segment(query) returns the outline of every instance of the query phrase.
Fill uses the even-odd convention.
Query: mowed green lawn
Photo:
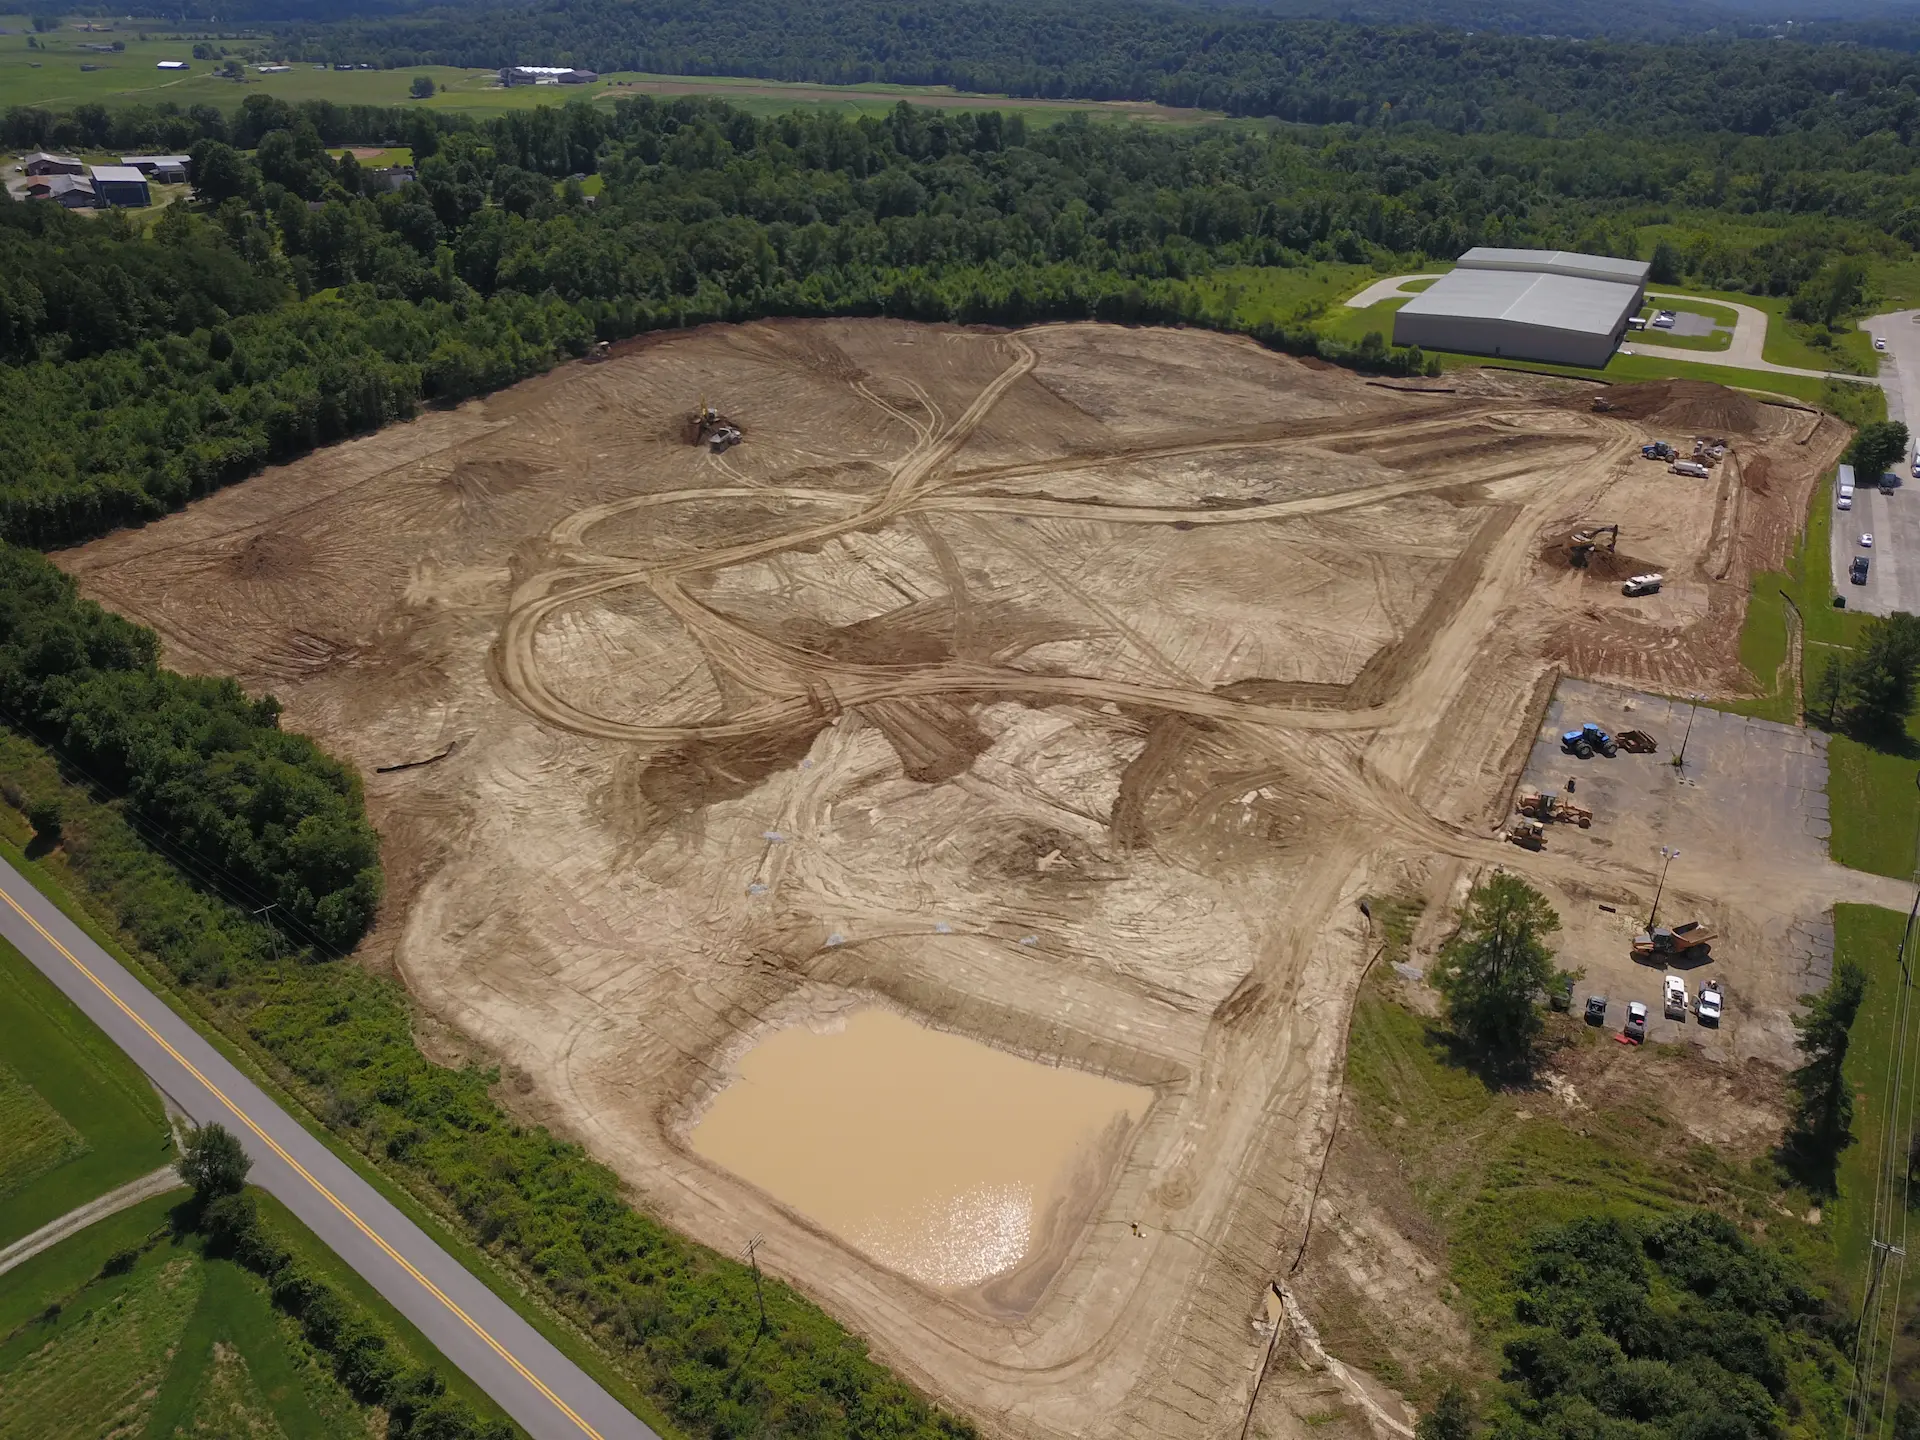
[[[10,945],[0,943],[0,1116],[0,1246],[9,1243],[70,1210],[171,1161],[175,1153],[160,1099],[135,1066],[88,1020]]]
[[[293,1321],[273,1309],[262,1281],[229,1261],[207,1258],[194,1241],[172,1239],[167,1215],[180,1196],[157,1198],[101,1222],[8,1274],[0,1298],[0,1435],[32,1435],[38,1440],[83,1440],[114,1434],[169,1440],[210,1437],[249,1437],[253,1440],[344,1440],[369,1434],[369,1414],[338,1384],[324,1358],[304,1341]],[[115,1274],[109,1258],[138,1254],[131,1267]]]

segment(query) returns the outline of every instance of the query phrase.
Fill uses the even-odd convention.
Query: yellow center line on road
[[[255,1121],[137,1013],[28,912],[5,887],[0,887],[0,898],[167,1053],[233,1113],[235,1117],[391,1259],[424,1288],[592,1440],[604,1440],[600,1433],[554,1392],[465,1311],[273,1139]]]

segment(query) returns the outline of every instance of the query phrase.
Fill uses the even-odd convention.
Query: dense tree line
[[[1339,260],[1397,266],[1486,242],[1632,252],[1635,224],[1674,213],[1766,214],[1775,224],[1731,238],[1711,227],[1668,247],[1671,268],[1713,287],[1832,296],[1828,275],[1850,256],[1905,255],[1920,232],[1920,180],[1909,152],[1825,139],[1642,142],[1459,139],[1439,131],[1184,132],[1072,122],[1038,129],[994,112],[945,116],[901,105],[883,119],[794,114],[761,120],[712,101],[638,99],[517,112],[489,121],[440,122],[428,111],[282,103],[256,95],[232,113],[158,106],[111,112],[13,110],[0,121],[8,143],[44,144],[104,125],[113,144],[191,148],[200,204],[172,207],[145,233],[115,216],[76,216],[47,205],[0,203],[0,406],[17,421],[0,433],[0,538],[44,546],[154,516],[270,462],[526,376],[599,340],[712,320],[839,314],[1014,324],[1073,318],[1241,325],[1236,315],[1201,302],[1192,281],[1219,267]],[[1253,333],[1270,345],[1403,374],[1426,364],[1417,354],[1323,342],[1304,313],[1265,320]],[[393,139],[412,144],[419,178],[397,189],[329,147]]]
[[[139,949],[191,1007],[288,1085],[342,1138],[449,1216],[603,1347],[611,1365],[656,1402],[679,1433],[702,1440],[758,1435],[871,1437],[875,1440],[966,1440],[973,1427],[934,1408],[867,1355],[865,1346],[787,1286],[768,1277],[764,1283],[767,1330],[761,1332],[754,1278],[743,1264],[690,1243],[627,1203],[617,1178],[574,1145],[507,1115],[493,1097],[498,1071],[437,1066],[416,1046],[408,997],[398,982],[354,964],[310,964],[218,892],[189,883],[170,848],[159,849],[128,821],[128,807],[63,780],[52,756],[20,734],[0,726],[0,790],[19,803],[55,802],[64,815],[64,855],[83,902]],[[385,1404],[421,1407],[395,1434],[464,1438],[422,1372],[395,1366],[376,1339],[298,1264],[282,1271],[272,1251],[251,1254],[251,1217],[227,1201],[208,1227],[274,1280],[276,1301],[301,1319],[310,1337],[348,1365],[342,1376]]]
[[[1507,1370],[1495,1407],[1493,1435],[1519,1440],[1537,1436],[1633,1436],[1648,1440],[1772,1440],[1785,1433],[1833,1434],[1844,1421],[1846,1363],[1836,1345],[1846,1322],[1786,1259],[1751,1242],[1733,1222],[1712,1213],[1693,1211],[1640,1220],[1590,1215],[1535,1236],[1513,1278],[1515,1327],[1503,1344]]]
[[[1287,18],[1262,8],[1187,5],[1161,0],[920,0],[914,5],[838,0],[798,8],[771,0],[719,0],[695,10],[663,0],[549,0],[542,4],[436,10],[288,28],[287,51],[298,58],[404,67],[427,63],[485,68],[517,63],[569,63],[598,70],[750,76],[797,82],[939,84],[1023,96],[1146,100],[1312,124],[1429,122],[1445,129],[1567,135],[1617,127],[1643,133],[1733,132],[1752,136],[1833,128],[1855,138],[1891,129],[1908,140],[1915,120],[1915,58],[1909,53],[1778,40],[1701,39],[1656,45]]]
[[[372,918],[381,883],[376,836],[364,815],[358,777],[306,738],[279,729],[277,701],[250,698],[231,680],[181,676],[158,666],[156,636],[79,597],[71,580],[37,554],[0,547],[0,718],[48,741],[106,793],[124,797],[129,815],[158,835],[211,884],[249,907],[276,906],[279,924],[325,954],[340,954],[357,942]]]

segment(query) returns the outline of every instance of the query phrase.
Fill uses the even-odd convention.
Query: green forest
[[[1697,220],[1696,238],[1655,249],[1656,279],[1798,298],[1829,324],[1864,302],[1867,267],[1905,262],[1920,234],[1920,178],[1874,137],[1579,139],[1461,137],[1432,129],[1178,132],[1073,121],[1042,130],[996,112],[940,115],[902,105],[884,119],[794,115],[758,119],[714,101],[637,98],[466,121],[413,110],[287,104],[256,95],[237,108],[15,109],[0,117],[0,144],[190,151],[201,204],[169,206],[152,225],[19,202],[0,207],[0,406],[17,421],[0,434],[0,538],[36,546],[72,542],[160,514],[275,461],[515,381],[601,341],[708,321],[837,314],[1006,324],[1078,318],[1245,327],[1272,346],[1401,374],[1427,366],[1423,356],[1324,338],[1305,315],[1250,327],[1199,297],[1195,282],[1217,268],[1347,262],[1407,268],[1481,242],[1635,253],[1639,226]],[[419,176],[397,188],[332,148],[391,140],[410,144]]]

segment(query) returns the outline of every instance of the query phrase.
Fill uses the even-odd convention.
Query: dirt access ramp
[[[1563,634],[1596,599],[1538,558],[1545,536],[1600,511],[1632,515],[1643,427],[1566,402],[1587,387],[1498,372],[1466,372],[1452,396],[1393,392],[1220,335],[1068,324],[1007,334],[861,320],[716,327],[650,341],[312,457],[61,558],[90,594],[160,630],[170,664],[239,676],[365,773],[391,885],[366,961],[395,964],[422,1006],[524,1078],[526,1109],[579,1138],[670,1223],[726,1251],[763,1231],[762,1260],[872,1338],[878,1352],[998,1435],[1237,1435],[1264,1344],[1265,1297],[1303,1235],[1353,990],[1370,954],[1360,897],[1428,883],[1433,866],[1511,859],[1490,834],[1525,754]],[[690,1150],[685,1134],[769,1026],[830,1021],[852,1003],[878,1004],[1010,1051],[1152,1087],[1155,1100],[1125,1149],[992,1285],[957,1293],[917,1285]],[[1678,573],[1713,561],[1714,530],[1678,521],[1643,541]],[[721,455],[684,443],[684,418],[704,401],[723,407],[749,438]],[[1770,421],[1746,449],[1792,463]],[[1700,623],[1685,614],[1664,625],[1677,644]]]

